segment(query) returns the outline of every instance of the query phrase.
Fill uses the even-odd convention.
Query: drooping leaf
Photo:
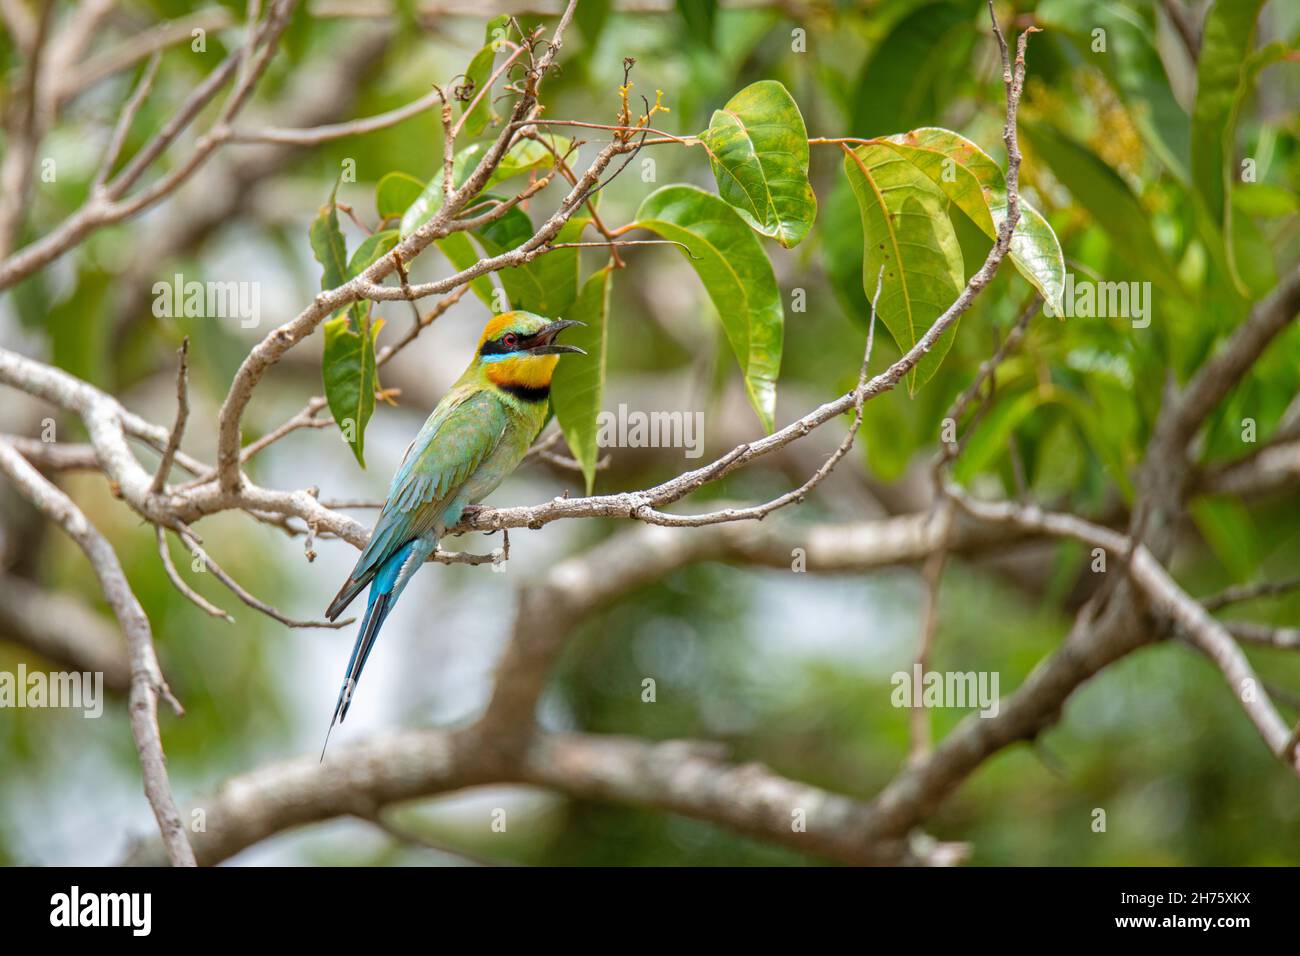
[[[719,193],[753,228],[789,249],[801,242],[811,228],[817,212],[816,198],[808,179],[809,153],[806,128],[798,106],[782,83],[767,79],[748,86],[731,98],[723,108],[714,112],[708,129],[699,135],[710,152],[710,159]]]
[[[929,127],[887,138],[884,143],[919,169],[953,201],[990,238],[995,239],[1007,212],[1006,180],[1001,169],[988,154],[971,141],[949,130]],[[1062,252],[1054,232],[1041,214],[1021,197],[1020,202],[1021,217],[1013,234],[1009,255],[1016,268],[1039,292],[1047,304],[1059,312],[1060,300],[1064,286],[1065,266]]]
[[[379,320],[353,330],[346,315],[324,322],[325,343],[322,371],[327,403],[344,439],[352,450],[359,464],[364,468],[364,439],[366,427],[374,410],[376,381],[375,340],[383,323]]]
[[[551,398],[554,413],[571,451],[583,470],[587,495],[592,492],[599,449],[597,443],[597,420],[602,408],[605,374],[608,309],[612,269],[608,266],[595,272],[584,282],[568,317],[585,323],[585,327],[578,327],[566,332],[566,341],[585,350],[588,355],[563,357],[553,375]]]
[[[309,229],[309,241],[315,258],[322,267],[321,289],[326,290],[333,289],[345,282],[347,277],[347,259],[346,244],[339,225],[336,204],[338,184],[336,183],[327,204],[321,206]]]
[[[700,278],[721,319],[724,331],[742,370],[749,400],[767,431],[773,429],[776,381],[779,373],[783,341],[784,312],[780,293],[770,262],[757,238],[732,207],[717,197],[690,185],[671,185],[660,188],[645,199],[637,213],[637,225],[683,245],[690,251],[689,263]]]
[[[1224,143],[1241,77],[1242,67],[1251,51],[1257,18],[1265,0],[1217,0],[1206,16],[1197,68],[1197,91],[1191,119],[1191,166],[1193,182],[1217,221],[1222,221],[1225,209],[1224,166],[1235,158],[1225,154]]]
[[[381,220],[400,219],[411,205],[418,199],[424,188],[424,184],[414,177],[399,171],[394,171],[383,175],[376,187],[376,208]]]
[[[474,56],[466,70],[466,81],[462,87],[464,99],[458,105],[458,115],[462,117],[462,134],[469,138],[477,137],[495,115],[491,105],[492,97],[490,93],[479,98],[479,94],[487,83],[492,73],[496,53],[493,44],[489,42]]]
[[[349,280],[359,275],[396,246],[399,238],[397,230],[390,229],[373,233],[360,243],[348,262],[347,276]],[[351,307],[350,312],[353,322],[353,328],[360,328],[364,321],[365,315],[369,308],[369,302],[356,302]]]
[[[938,317],[953,304],[965,283],[962,254],[946,208],[949,199],[926,175],[886,145],[864,145],[845,156],[844,169],[857,201],[864,235],[863,285],[869,302],[875,299],[879,287],[877,314],[903,352],[914,347]],[[950,326],[908,376],[912,392],[934,374],[950,347],[956,327]]]

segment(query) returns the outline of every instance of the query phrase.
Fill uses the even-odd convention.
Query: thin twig
[[[186,336],[178,350],[177,391],[177,409],[174,424],[163,452],[150,490],[152,494],[158,494],[162,492],[180,446],[189,414],[187,374],[187,359],[189,340]]]
[[[227,612],[211,603],[187,584],[179,573],[171,557],[164,529],[160,526],[155,526],[156,542],[161,562],[170,581],[181,594],[210,616],[221,618],[230,623],[235,623],[235,619]]]

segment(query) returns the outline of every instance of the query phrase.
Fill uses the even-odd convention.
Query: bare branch
[[[180,575],[171,557],[164,529],[160,526],[155,526],[156,542],[161,562],[170,581],[181,594],[210,616],[221,618],[230,623],[235,623],[233,616],[212,604],[191,588]]]
[[[179,535],[194,557],[223,584],[247,605],[290,628],[316,628],[337,629],[355,623],[355,617],[333,622],[323,620],[311,621],[302,621],[288,617],[274,607],[262,601],[251,594],[209,556],[188,528],[181,526],[178,530]]]
[[[189,413],[187,369],[188,338],[185,338],[178,350],[177,391],[177,410],[174,424],[163,452],[150,489],[152,494],[158,494],[162,492],[181,443]]]
[[[130,711],[131,725],[141,763],[145,788],[172,864],[193,866],[195,861],[184,826],[171,793],[157,719],[157,703],[160,695],[178,708],[163,677],[154,650],[148,619],[131,589],[114,550],[107,540],[91,525],[70,498],[44,478],[10,446],[0,443],[0,468],[47,519],[61,527],[84,551],[127,639],[131,670]]]

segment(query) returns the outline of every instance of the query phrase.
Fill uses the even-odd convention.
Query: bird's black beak
[[[555,337],[566,328],[577,326],[586,326],[582,322],[574,320],[558,320],[551,323],[523,342],[523,348],[529,355],[540,355],[570,353],[586,354],[584,350],[576,346],[554,343]]]

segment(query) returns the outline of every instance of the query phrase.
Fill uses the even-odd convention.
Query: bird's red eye
[[[516,334],[512,333],[508,333],[502,337],[502,344],[507,348],[511,349],[515,348],[518,343],[518,338]]]

